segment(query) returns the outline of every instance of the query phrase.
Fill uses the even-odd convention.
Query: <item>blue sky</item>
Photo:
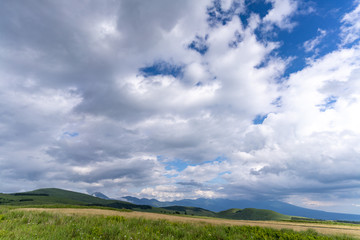
[[[0,128],[0,182],[0,192],[14,192],[46,187],[56,187],[90,193],[99,191],[113,198],[129,195],[167,200],[190,198],[258,198],[284,201],[305,207],[336,212],[360,213],[360,55],[360,0],[337,1],[283,0],[209,0],[92,1],[49,1],[45,2],[1,1],[0,6]]]

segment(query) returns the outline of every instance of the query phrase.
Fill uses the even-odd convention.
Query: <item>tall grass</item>
[[[152,220],[133,218],[125,218],[121,216],[85,216],[57,214],[44,212],[25,212],[18,208],[15,212],[12,208],[6,207],[0,207],[0,239],[73,239],[137,239],[141,240],[146,239],[212,239],[216,240],[227,239],[290,239],[315,239],[328,240],[326,239],[349,240],[353,238],[342,236],[327,236],[321,235],[313,231],[297,232],[290,230],[276,230],[267,228],[244,226],[226,226],[172,222],[164,220]]]

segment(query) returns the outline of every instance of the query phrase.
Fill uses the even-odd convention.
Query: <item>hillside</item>
[[[195,207],[174,206],[169,206],[167,207],[162,207],[162,209],[170,210],[171,211],[175,211],[175,213],[187,215],[201,216],[212,217],[217,217],[217,213],[201,208]]]
[[[96,197],[86,194],[55,188],[47,188],[26,192],[17,193],[9,194],[0,194],[0,204],[7,205],[39,205],[62,204],[70,205],[91,206],[98,206],[118,208],[135,209],[142,209],[153,208],[150,206],[138,205],[130,203],[124,201],[114,200],[107,200]]]
[[[281,214],[271,210],[261,209],[250,208],[246,208],[244,209],[230,209],[217,213],[216,216],[222,218],[232,219],[253,220],[291,220],[291,216]]]

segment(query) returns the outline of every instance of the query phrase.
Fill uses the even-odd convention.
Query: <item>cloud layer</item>
[[[113,197],[135,195],[165,200],[204,197],[295,199],[299,196],[306,196],[305,200],[297,204],[326,201],[320,208],[342,199],[355,207],[359,198],[360,154],[360,51],[358,43],[359,2],[355,0],[353,9],[342,16],[339,41],[336,49],[321,56],[315,50],[328,31],[321,30],[298,48],[308,52],[315,52],[304,68],[287,76],[283,74],[296,56],[280,57],[281,39],[277,35],[282,32],[289,34],[302,22],[295,22],[292,17],[301,15],[301,2],[293,0],[271,0],[261,3],[269,9],[264,13],[253,11],[252,1],[172,1],[158,0],[150,1],[99,1],[1,2],[0,7],[0,171],[1,192],[12,192],[43,187],[58,187],[87,192],[101,191]],[[341,210],[357,211],[354,207]]]

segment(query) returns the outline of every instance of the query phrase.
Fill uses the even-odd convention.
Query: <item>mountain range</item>
[[[155,199],[148,199],[144,198],[140,199],[135,197],[128,196],[121,198],[131,203],[136,204],[148,205],[156,207],[179,206],[186,206],[199,207],[210,210],[215,212],[224,211],[228,209],[234,208],[241,209],[248,208],[265,209],[274,211],[279,213],[293,216],[297,216],[315,219],[328,220],[355,221],[360,221],[360,215],[328,212],[299,207],[297,206],[280,201],[271,201],[249,200],[235,200],[216,198],[218,199],[209,199],[201,198],[193,200],[191,199],[186,199],[174,201],[166,202],[159,201]]]

